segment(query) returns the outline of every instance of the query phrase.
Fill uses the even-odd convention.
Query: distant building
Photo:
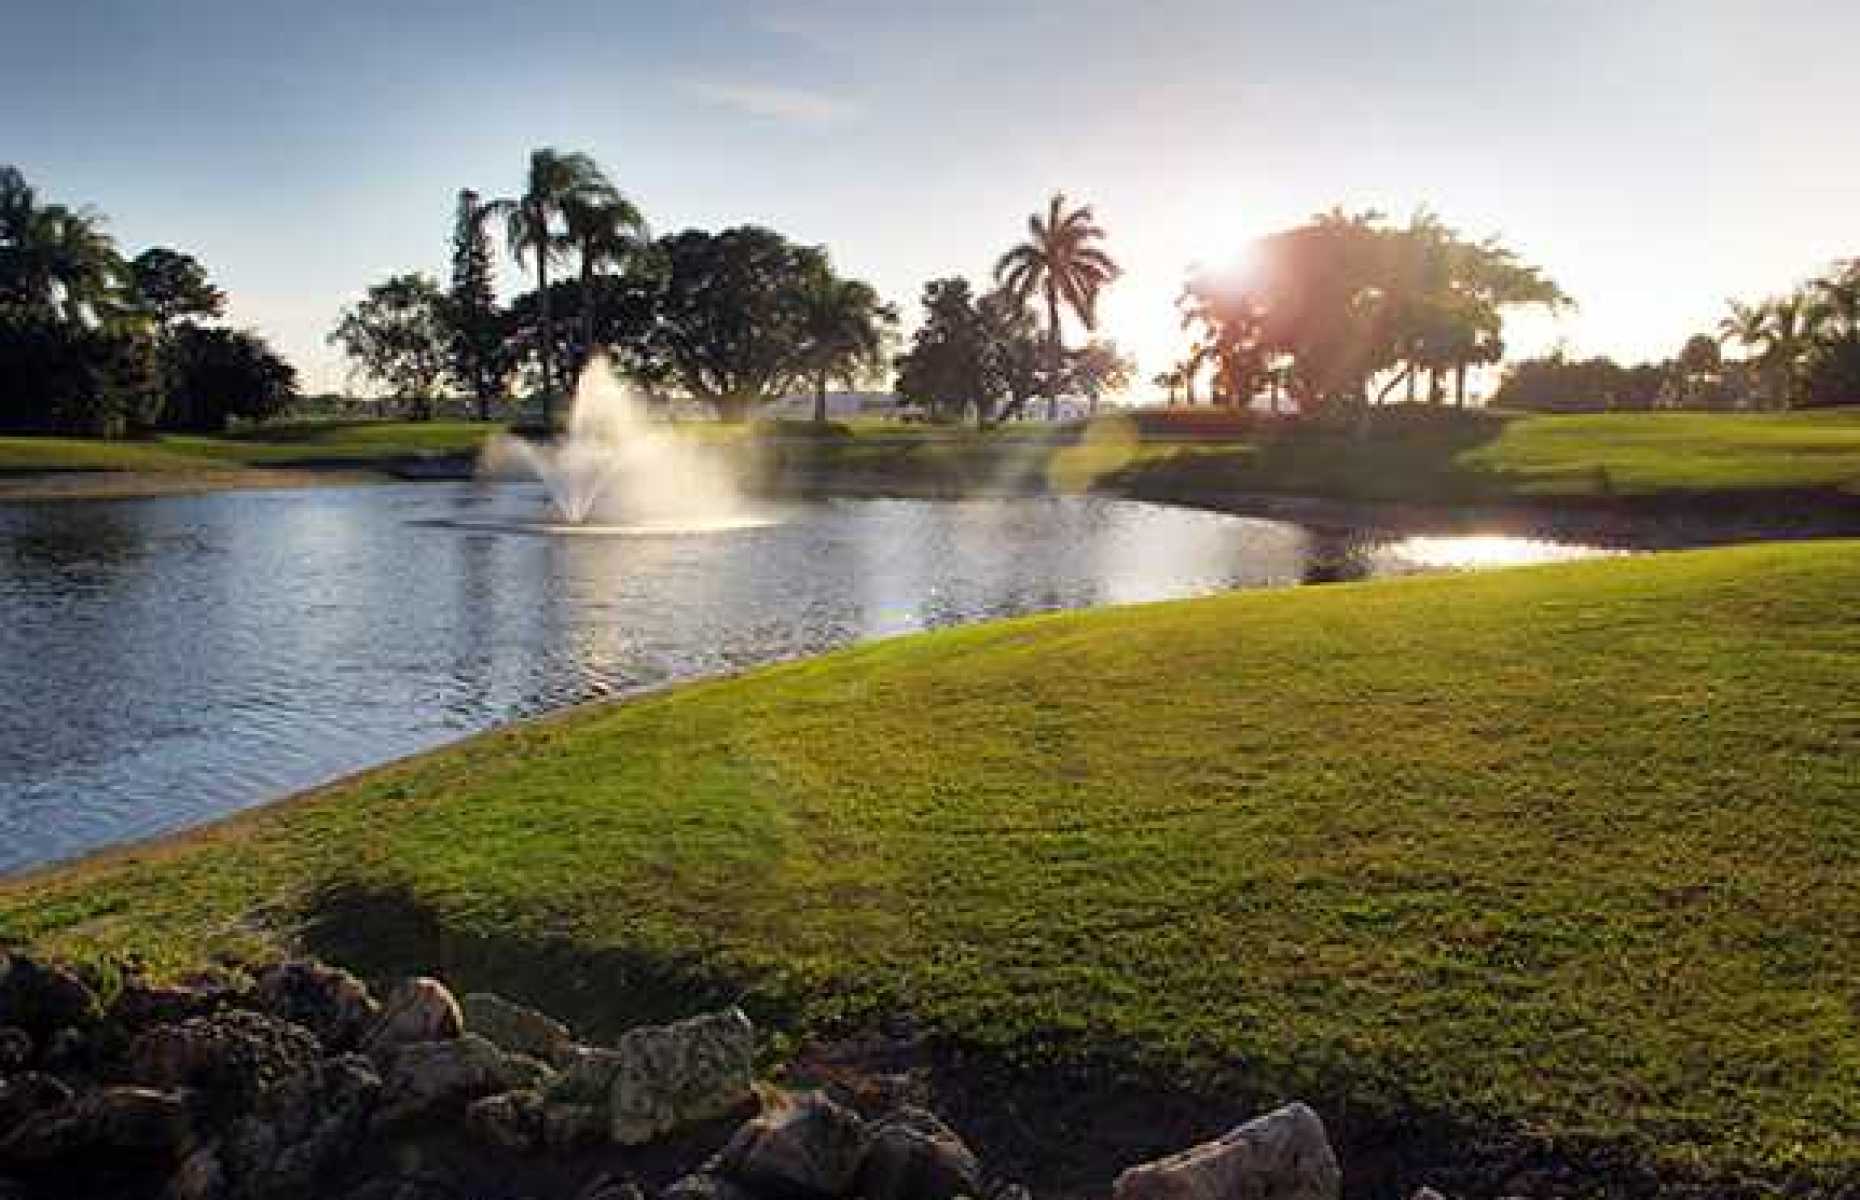
[[[829,391],[826,398],[828,420],[845,420],[862,417],[888,418],[896,416],[901,402],[893,392]],[[758,415],[766,419],[812,419],[817,397],[812,393],[795,393],[770,402],[759,410]]]

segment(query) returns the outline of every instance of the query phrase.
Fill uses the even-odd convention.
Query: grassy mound
[[[1097,1080],[1160,1080],[1205,1095],[1308,1099],[1355,1130],[1435,1130],[1447,1145],[1527,1143],[1655,1166],[1676,1178],[1852,1181],[1860,1172],[1860,803],[1854,765],[1860,730],[1860,542],[1755,547],[1217,599],[1021,620],[891,641],[500,732],[182,840],[0,885],[0,939],[82,956],[135,951],[166,971],[299,938],[379,968],[419,966],[496,984],[592,1023],[615,1019],[613,980],[627,980],[634,1003],[691,986],[729,992],[788,1031],[855,1025],[898,1010],[989,1062],[1089,1068]]]
[[[147,440],[116,441],[49,437],[0,437],[0,471],[131,471],[169,473],[339,461],[354,462],[430,454],[473,454],[496,426],[468,422],[318,421],[277,423],[223,435],[164,434]]]

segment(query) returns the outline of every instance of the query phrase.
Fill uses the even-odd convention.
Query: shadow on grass
[[[1619,1145],[1554,1142],[1421,1111],[1384,1096],[1367,1105],[1353,1091],[1348,1062],[1337,1061],[1314,1093],[1293,1098],[1248,1077],[1243,1063],[1223,1072],[1233,1083],[1215,1092],[1185,1088],[1166,1075],[1141,1068],[1143,1048],[1101,1043],[1084,1034],[1057,1034],[1021,1047],[967,1047],[918,1028],[909,1014],[897,1013],[858,1029],[810,1030],[795,1004],[688,956],[659,954],[628,947],[590,946],[566,936],[523,937],[472,931],[404,891],[339,883],[320,890],[299,911],[298,939],[305,951],[353,970],[379,988],[410,974],[437,974],[458,992],[491,990],[564,1018],[584,1039],[608,1043],[633,1025],[668,1021],[727,1004],[740,1004],[761,1029],[765,1069],[792,1086],[814,1086],[909,1072],[921,1082],[927,1103],[954,1125],[1001,1178],[1026,1182],[1046,1198],[1101,1196],[1121,1169],[1199,1143],[1290,1099],[1304,1099],[1321,1113],[1345,1167],[1348,1195],[1403,1198],[1425,1183],[1459,1194],[1525,1193],[1615,1197],[1770,1195],[1760,1187],[1684,1180],[1656,1173],[1642,1157]]]

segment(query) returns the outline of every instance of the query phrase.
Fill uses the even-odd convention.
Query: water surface
[[[217,494],[132,501],[0,505],[0,872],[190,825],[515,718],[568,704],[894,634],[1017,613],[1188,596],[1229,589],[1583,554],[1583,549],[1505,539],[1411,538],[1316,532],[1290,523],[1095,498],[940,501],[840,500],[794,505],[773,524],[703,532],[562,536],[534,529],[545,507],[537,485],[416,484]]]

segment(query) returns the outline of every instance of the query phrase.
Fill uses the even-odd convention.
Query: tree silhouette
[[[1068,210],[1063,193],[1055,193],[1044,216],[1036,212],[1029,217],[1029,239],[1009,249],[995,264],[994,278],[1024,302],[1037,292],[1043,297],[1047,316],[1049,376],[1049,419],[1056,418],[1062,351],[1060,316],[1062,305],[1073,312],[1088,331],[1096,328],[1096,304],[1100,291],[1120,275],[1120,267],[1096,244],[1104,239],[1104,231],[1097,225],[1090,205]]]
[[[580,360],[584,365],[595,351],[596,303],[598,293],[592,282],[603,267],[625,267],[649,248],[651,237],[646,220],[637,206],[616,190],[608,194],[572,195],[563,205],[567,239],[580,257]]]

